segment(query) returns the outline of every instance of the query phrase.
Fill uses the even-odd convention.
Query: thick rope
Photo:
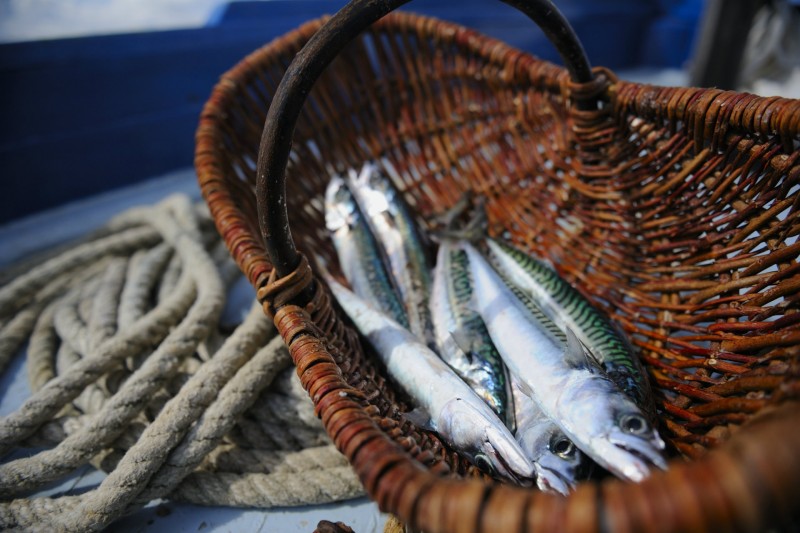
[[[241,507],[262,507],[293,506],[324,503],[359,496],[364,492],[350,465],[343,466],[327,467],[323,470],[311,470],[299,472],[280,472],[269,474],[225,474],[210,475],[201,471],[193,474],[173,493],[177,498],[191,503],[207,505],[218,504]]]
[[[172,489],[200,463],[208,453],[212,451],[233,426],[236,418],[247,409],[261,391],[272,382],[277,372],[289,364],[291,360],[277,335],[267,346],[258,351],[252,358],[240,367],[233,378],[227,381],[222,389],[216,402],[203,412],[184,440],[172,452],[159,472],[150,479],[145,489],[135,502],[143,504],[153,499],[155,494],[162,494]],[[260,306],[254,305],[244,325],[236,331],[242,331],[249,327],[253,329],[252,335],[257,336],[258,344],[262,344],[270,334],[275,332],[264,316]],[[246,349],[233,344],[227,343],[221,351],[235,351],[241,353]],[[233,359],[235,354],[228,356]],[[194,375],[199,376],[201,371]]]
[[[167,302],[149,313],[123,334],[108,341],[97,352],[82,360],[65,373],[46,383],[43,388],[26,401],[18,411],[0,420],[0,455],[13,444],[33,433],[38,427],[59,410],[61,406],[75,398],[88,384],[95,381],[127,355],[159,342],[165,337],[169,330],[192,303],[196,294],[195,286],[190,277],[184,276],[182,281]]]
[[[0,316],[6,316],[11,315],[28,303],[36,292],[48,284],[52,278],[97,260],[100,256],[109,255],[124,254],[132,249],[157,242],[159,236],[156,230],[150,227],[141,227],[129,229],[120,234],[106,237],[82,245],[50,260],[35,269],[16,278],[0,290]]]
[[[137,372],[132,375],[117,395],[109,401],[86,428],[64,440],[57,448],[42,452],[31,458],[20,459],[0,466],[0,497],[22,490],[29,490],[63,475],[86,462],[121,433],[153,392],[162,387],[173,374],[181,360],[192,353],[218,318],[224,301],[223,289],[214,265],[203,248],[176,224],[179,220],[157,212],[152,215],[151,222],[176,249],[186,262],[193,262],[192,274],[197,290],[197,299],[185,317]],[[84,340],[82,348],[88,353],[87,335],[79,335],[78,325],[70,324],[76,327],[75,336]],[[79,361],[73,368],[81,365]]]
[[[30,337],[37,321],[45,308],[53,302],[58,296],[62,295],[63,288],[71,283],[81,283],[89,277],[101,271],[105,264],[105,259],[79,272],[69,271],[55,277],[52,282],[35,293],[30,304],[7,321],[0,320],[0,362],[0,373],[4,370],[7,364],[20,348],[25,341]]]
[[[210,225],[207,210],[193,206],[185,197],[171,197],[155,207],[130,209],[78,245],[29,268],[0,289],[0,370],[27,340],[29,382],[34,392],[17,411],[0,420],[0,453],[31,445],[55,447],[0,464],[0,501],[1,530],[84,531],[102,529],[121,516],[134,511],[153,499],[168,497],[202,504],[262,507],[323,503],[360,496],[364,491],[346,461],[330,443],[292,369],[286,348],[256,302],[243,322],[227,338],[218,325],[226,288],[241,275]],[[98,488],[81,495],[55,498],[19,498],[47,483],[58,479],[88,463],[111,471]]]
[[[139,251],[134,255],[129,264],[127,279],[120,297],[118,323],[119,329],[124,329],[132,325],[146,314],[149,298],[157,282],[173,256],[173,250],[168,243],[163,243],[151,249]]]
[[[67,529],[96,529],[111,523],[109,517],[115,516],[125,509],[126,505],[138,495],[131,487],[145,488],[148,482],[165,460],[172,449],[179,444],[191,424],[197,420],[231,376],[246,362],[247,356],[256,347],[265,342],[271,329],[259,309],[255,307],[244,324],[231,336],[216,357],[201,367],[181,389],[180,393],[167,404],[156,419],[145,431],[135,446],[131,448],[114,470],[103,482],[99,490],[86,497],[82,505],[66,518]],[[152,499],[148,497],[144,503]]]

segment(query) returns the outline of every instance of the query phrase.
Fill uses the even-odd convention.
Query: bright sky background
[[[95,34],[122,33],[149,30],[194,27],[203,26],[217,7],[227,4],[227,0],[0,0],[0,42],[22,41]]]

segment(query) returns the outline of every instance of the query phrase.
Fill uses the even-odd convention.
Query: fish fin
[[[524,381],[520,379],[519,378],[516,382],[518,387],[523,394],[529,397],[533,397],[533,391],[529,384]]]
[[[459,228],[454,227],[451,225],[435,233],[436,236],[440,241],[446,238],[464,240],[470,243],[478,243],[487,235],[489,223],[487,214],[485,208],[486,200],[484,196],[480,196],[476,199],[474,208],[471,212],[468,222]]]
[[[573,331],[568,328],[567,331],[568,332],[567,337],[569,343],[570,339],[570,334],[573,342],[573,349],[577,349],[577,345],[582,350],[586,360],[589,364],[590,370],[597,370],[602,373],[606,373],[605,368],[601,361],[597,358],[595,354],[590,351],[588,347],[581,342],[575,335]]]
[[[450,332],[451,337],[457,346],[471,359],[475,344],[475,340],[463,328]]]
[[[420,407],[416,407],[411,411],[404,413],[405,418],[412,422],[416,426],[423,429],[434,431],[432,421],[430,415],[421,408]]]
[[[564,360],[570,367],[577,368],[587,368],[594,373],[600,370],[601,368],[597,361],[587,353],[583,345],[571,329],[567,328],[565,332],[567,342],[564,352]]]
[[[450,208],[434,217],[434,223],[439,226],[443,227],[444,230],[454,230],[458,220],[469,208],[472,202],[472,190],[466,190],[456,203]]]
[[[474,232],[471,232],[464,228],[458,229],[450,228],[447,228],[432,232],[432,237],[436,242],[440,242],[444,240],[460,240],[475,241],[481,237],[474,235]]]

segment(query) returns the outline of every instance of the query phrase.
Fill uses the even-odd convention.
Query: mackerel
[[[401,389],[413,400],[418,408],[408,416],[424,422],[418,424],[437,432],[449,445],[466,456],[478,467],[488,473],[516,482],[523,482],[534,478],[535,469],[505,425],[480,397],[476,394],[431,350],[405,328],[373,307],[325,273],[323,268],[323,275],[339,304],[363,336],[369,341],[384,364],[388,373]]]
[[[627,480],[640,481],[649,475],[651,464],[665,469],[666,463],[662,455],[664,443],[641,411],[605,374],[595,362],[587,358],[580,342],[568,327],[566,347],[555,341],[548,331],[544,314],[534,315],[522,305],[483,256],[469,242],[461,241],[460,246],[468,255],[474,282],[474,301],[500,354],[511,372],[519,377],[523,389],[548,417],[559,425],[569,439],[604,468]]]
[[[513,428],[514,418],[513,410],[509,408],[509,385],[502,359],[494,347],[481,317],[471,306],[472,288],[471,276],[466,254],[455,246],[453,240],[445,239],[440,243],[434,275],[430,305],[437,349],[440,356],[509,426]]]
[[[366,222],[350,189],[342,178],[334,176],[329,183],[325,195],[325,217],[327,229],[331,231],[333,241],[343,273],[357,294],[369,301],[376,302],[380,310],[405,327],[408,327],[408,319],[390,274],[384,266],[379,247]]]
[[[384,250],[393,277],[407,314],[410,330],[432,348],[435,344],[431,313],[428,305],[432,283],[431,267],[423,237],[399,193],[387,175],[377,165],[366,163],[359,174],[351,170],[348,180],[359,207],[363,211],[368,225]]]
[[[537,465],[537,486],[542,490],[555,491],[565,495],[574,487],[577,478],[585,469],[588,459],[521,389],[517,377],[508,373],[482,319],[472,304],[472,282],[467,255],[450,239],[443,239],[440,243],[434,277],[431,305],[435,332],[441,358],[506,422],[528,458]],[[565,338],[556,327],[553,334]]]
[[[516,375],[511,374],[510,378],[517,428],[515,436],[531,459],[538,462],[544,468],[559,476],[560,486],[556,480],[551,482],[552,487],[561,487],[562,495],[574,488],[577,480],[585,475],[591,468],[591,460],[568,438],[560,427],[546,415],[531,397],[523,391],[527,388]],[[566,335],[555,323],[548,319],[539,306],[524,292],[500,276],[510,291],[551,341],[566,349],[568,341]],[[537,456],[532,458],[531,453]]]
[[[567,495],[575,486],[578,479],[585,476],[591,466],[590,460],[565,434],[557,424],[550,419],[524,390],[526,386],[512,373],[510,379],[516,423],[515,437],[528,457],[538,465],[541,471],[547,474],[537,477],[537,484],[541,490],[551,490]]]
[[[611,380],[637,404],[648,416],[652,422],[655,417],[655,406],[644,369],[632,349],[628,340],[608,318],[546,264],[503,242],[487,238],[489,261],[502,276],[534,300],[544,313],[563,331],[570,329],[603,368]]]

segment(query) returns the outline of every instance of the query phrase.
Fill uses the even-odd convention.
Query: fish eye
[[[550,444],[550,451],[564,459],[567,459],[574,455],[575,451],[575,446],[571,440],[562,435],[555,435]]]
[[[488,457],[482,454],[477,454],[475,457],[475,465],[481,470],[491,475],[495,474],[495,470],[491,462]]]
[[[649,431],[649,425],[647,421],[643,416],[636,414],[630,414],[626,415],[623,415],[620,420],[620,427],[625,431],[634,435],[640,435]]]

